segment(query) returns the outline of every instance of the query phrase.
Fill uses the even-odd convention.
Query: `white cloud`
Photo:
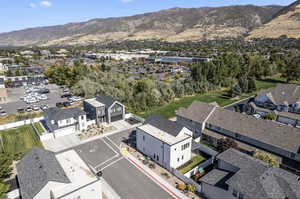
[[[133,0],[120,0],[124,3],[129,3],[135,1]]]
[[[36,8],[38,6],[36,4],[31,2],[29,5],[30,8]]]
[[[40,5],[47,7],[51,7],[52,5],[53,4],[49,1],[42,1],[41,0]]]

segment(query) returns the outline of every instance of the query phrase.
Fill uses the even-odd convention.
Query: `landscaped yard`
[[[154,108],[146,112],[141,113],[137,113],[137,115],[142,116],[140,117],[147,118],[151,113],[155,113],[162,116],[166,118],[170,118],[175,117],[175,111],[179,109],[181,107],[187,107],[194,101],[199,101],[209,103],[213,102],[217,102],[220,106],[225,106],[246,98],[253,96],[256,92],[244,94],[239,97],[234,98],[230,98],[226,95],[228,90],[218,90],[216,91],[212,91],[205,94],[203,94],[192,96],[182,97],[184,98],[174,100],[174,101],[164,106]],[[282,81],[276,76],[273,77],[269,79],[263,80],[258,80],[256,81],[257,87],[258,90],[270,88],[276,86],[276,84]]]
[[[36,122],[38,123],[34,123],[35,128],[36,128],[40,136],[41,135],[45,133],[45,132],[43,127],[42,127],[40,122]]]
[[[180,173],[184,174],[191,170],[198,165],[204,161],[205,161],[205,158],[199,155],[195,156],[190,160],[192,161],[189,161],[187,165],[186,165],[182,168],[179,169]]]
[[[8,130],[0,131],[0,135],[2,140],[2,143],[0,140],[0,149],[3,150],[8,153],[15,155],[21,155],[29,151],[30,151],[33,146],[42,147],[43,149],[43,146],[39,139],[35,133],[33,127],[30,125],[25,125],[19,127],[10,129]]]

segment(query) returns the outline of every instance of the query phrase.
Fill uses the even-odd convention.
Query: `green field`
[[[228,90],[218,90],[216,91],[212,91],[205,94],[183,97],[184,98],[177,99],[170,103],[166,105],[159,107],[152,108],[152,109],[146,112],[141,113],[137,113],[137,115],[142,116],[140,117],[146,118],[152,113],[154,113],[162,116],[166,118],[171,118],[175,116],[175,111],[179,109],[181,107],[187,107],[194,101],[199,101],[209,103],[213,102],[217,102],[220,106],[225,106],[246,98],[253,96],[256,92],[244,94],[239,97],[234,98],[230,98],[226,95]],[[269,79],[256,81],[257,87],[258,90],[270,88],[276,86],[276,84],[282,81],[276,76],[273,77]]]
[[[1,149],[5,152],[12,154],[16,156],[20,156],[29,151],[30,151],[33,146],[35,146],[43,148],[43,146],[39,139],[35,133],[34,130],[31,125],[25,125],[19,127],[10,129],[8,130],[0,131],[0,134],[2,141],[1,145],[0,143]]]

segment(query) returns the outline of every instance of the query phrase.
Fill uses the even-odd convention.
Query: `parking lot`
[[[120,154],[118,146],[119,146],[122,140],[127,139],[131,131],[126,131],[119,133],[93,141],[83,144],[74,148],[81,157],[95,172],[102,171],[103,173],[103,177],[105,180],[120,197],[126,199],[154,199],[171,199],[172,197],[165,191],[148,177],[139,170],[131,163]]]
[[[49,89],[50,93],[46,94],[48,98],[49,99],[45,100],[32,104],[27,104],[23,101],[20,98],[24,96],[26,91],[24,87],[14,88],[10,88],[7,90],[8,94],[9,102],[4,104],[0,104],[0,105],[7,114],[12,114],[16,113],[18,108],[25,108],[32,105],[35,105],[40,107],[42,105],[47,105],[50,107],[55,107],[56,103],[59,102],[63,102],[67,100],[66,98],[61,98],[62,93],[63,95],[63,90],[58,86],[54,84],[49,84],[45,87]]]

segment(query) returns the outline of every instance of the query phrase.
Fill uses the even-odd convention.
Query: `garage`
[[[117,116],[112,116],[111,118],[111,122],[113,122],[118,121],[123,119],[123,115],[115,115]]]

